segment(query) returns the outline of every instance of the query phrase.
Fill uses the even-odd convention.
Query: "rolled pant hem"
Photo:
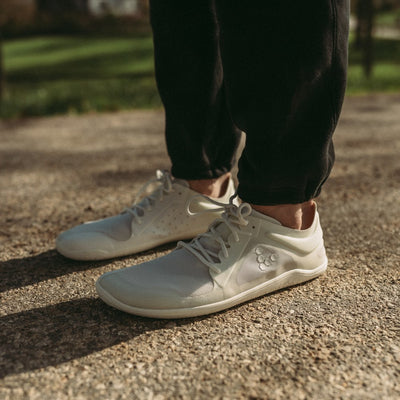
[[[198,170],[192,170],[188,168],[177,168],[173,166],[171,172],[174,177],[178,179],[190,180],[211,179],[216,179],[225,174],[231,171],[231,167],[222,167],[210,169]]]
[[[308,194],[299,191],[294,188],[287,188],[268,190],[254,190],[254,188],[249,188],[239,184],[238,195],[241,200],[248,203],[256,205],[269,205],[292,204],[297,204],[306,202],[316,198],[320,193],[320,188],[316,193]]]

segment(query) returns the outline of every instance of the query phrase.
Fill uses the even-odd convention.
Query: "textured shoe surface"
[[[226,206],[223,215],[211,224],[207,232],[198,236],[189,243],[179,242],[176,250],[161,258],[139,265],[107,273],[100,277],[96,285],[99,295],[106,303],[123,311],[143,316],[161,318],[179,318],[196,316],[217,312],[268,293],[312,279],[323,273],[328,265],[317,210],[312,226],[305,230],[296,230],[285,227],[275,220],[253,210],[246,202],[238,207],[232,204]]]
[[[147,183],[139,192],[138,197],[151,185],[156,185],[155,189],[148,195],[137,201],[130,207],[125,209],[121,214],[108,218],[79,225],[60,234],[56,241],[56,249],[66,257],[78,260],[99,260],[132,254],[153,248],[162,244],[179,240],[191,239],[200,233],[205,231],[214,219],[221,213],[221,209],[205,197],[190,189],[187,182],[183,180],[173,179],[168,172],[157,171],[157,177]],[[234,185],[231,179],[226,192],[218,201],[227,204],[234,193]],[[188,215],[187,210],[187,203],[195,197],[200,200],[191,202],[191,208],[199,215]]]

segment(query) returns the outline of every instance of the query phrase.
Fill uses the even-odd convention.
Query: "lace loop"
[[[173,191],[173,186],[172,178],[169,172],[165,171],[157,170],[156,173],[156,178],[150,180],[143,185],[138,192],[135,198],[134,202],[131,207],[128,207],[123,210],[123,212],[127,212],[131,214],[133,218],[138,224],[142,223],[141,217],[144,215],[145,211],[150,211],[157,200],[162,202],[164,194],[167,194]],[[153,192],[145,197],[139,202],[143,195],[147,191],[149,186],[158,183],[159,187]]]

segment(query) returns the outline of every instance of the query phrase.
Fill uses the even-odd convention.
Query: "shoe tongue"
[[[186,180],[175,178],[173,180],[174,185],[175,183],[188,188],[189,187],[189,183]]]
[[[144,206],[146,205],[144,199],[143,199],[133,207],[131,208],[136,209],[136,213],[139,217],[143,217],[144,215],[144,210],[142,208],[136,207],[138,205],[142,207],[146,207]],[[132,216],[131,216],[132,218],[134,217]]]
[[[148,195],[145,195],[140,201],[131,207],[132,210],[136,209],[136,213],[139,217],[143,217],[145,213],[145,211],[144,211],[148,206],[148,201],[150,200],[146,200],[146,199]],[[131,222],[133,218],[133,217],[131,214]],[[138,206],[140,207],[137,207]]]
[[[203,247],[207,250],[209,250],[214,253],[218,254],[221,248],[221,245],[215,240],[206,236],[201,236],[199,240],[199,241]],[[213,230],[226,242],[228,241],[229,233],[230,235],[231,231],[227,224],[221,221],[218,224],[214,225]],[[219,262],[220,260],[212,256],[211,256],[215,262]]]
[[[216,241],[206,236],[201,236],[199,241],[204,248],[218,254],[222,246]],[[228,238],[231,233],[231,230],[226,223],[221,221],[217,224],[213,228],[216,233],[218,233],[221,238],[226,242],[228,241]],[[252,215],[246,218],[251,218],[251,217],[255,218],[260,219],[267,222],[278,225],[282,225],[281,223],[273,218],[258,212],[253,209],[251,214]],[[212,256],[215,262],[219,262],[219,260]]]
[[[161,190],[162,184],[157,185],[152,191],[148,193],[143,195],[144,197],[136,204],[144,208],[146,208],[147,204],[146,198],[149,194],[153,193],[158,190]],[[185,187],[189,187],[189,183],[186,180],[174,178],[172,183],[180,185]],[[139,208],[136,208],[136,212],[139,217],[143,217],[144,213],[143,209]]]

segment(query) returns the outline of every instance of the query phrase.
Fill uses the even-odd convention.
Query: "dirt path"
[[[171,249],[173,245],[110,262],[84,263],[70,261],[54,252],[54,239],[59,232],[80,222],[114,214],[132,202],[135,192],[159,168],[168,168],[169,164],[163,141],[163,117],[161,112],[127,112],[111,114],[34,119],[0,124],[0,399],[166,399],[170,398],[355,399],[400,399],[400,96],[347,99],[336,137],[337,164],[319,200],[319,205],[330,262],[328,272],[317,280],[268,296],[216,315],[179,321],[151,320],[123,314],[104,305],[95,294],[94,283],[99,274],[158,256]]]

